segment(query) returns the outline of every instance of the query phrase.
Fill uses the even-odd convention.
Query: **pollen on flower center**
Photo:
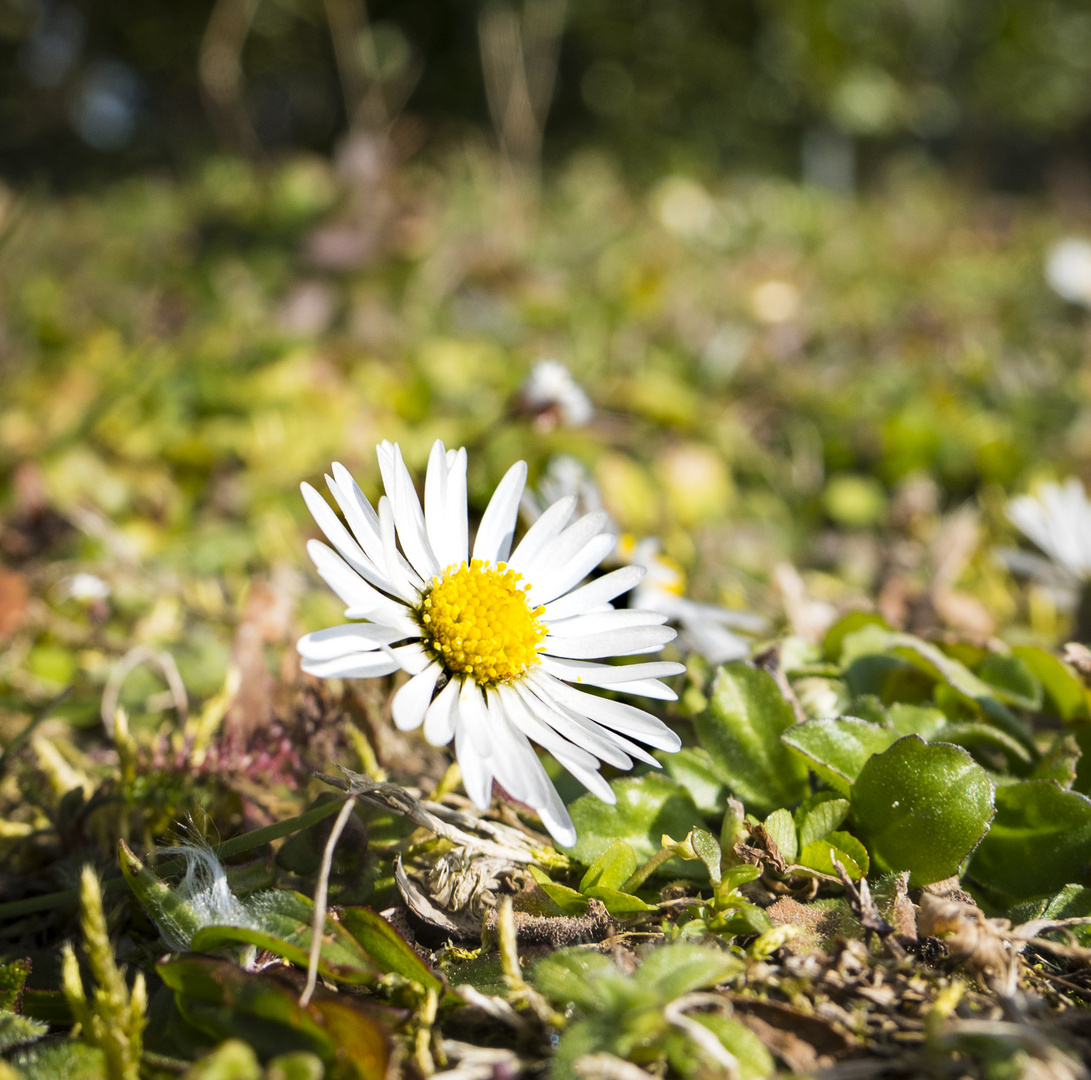
[[[418,613],[428,647],[450,672],[468,676],[480,685],[489,686],[517,679],[537,662],[539,647],[548,631],[542,621],[543,607],[530,608],[526,594],[530,584],[520,584],[522,576],[503,564],[474,559],[469,563],[449,566],[441,576],[433,578]]]

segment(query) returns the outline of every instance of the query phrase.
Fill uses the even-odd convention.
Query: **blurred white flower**
[[[1009,520],[1042,550],[1072,586],[1091,580],[1091,502],[1082,483],[1077,478],[1069,478],[1062,484],[1051,482],[1041,485],[1034,495],[1024,495],[1009,501],[1006,510]],[[1004,557],[1010,568],[1038,573],[1040,568],[1033,559],[1020,560]]]
[[[662,553],[658,539],[651,537],[636,541],[632,536],[622,535],[613,556],[624,565],[643,566],[646,571],[645,577],[633,592],[631,601],[636,607],[661,613],[678,626],[680,642],[689,649],[700,654],[714,664],[740,659],[750,654],[750,643],[730,628],[758,633],[767,625],[762,617],[751,613],[732,611],[717,605],[696,602],[685,597],[686,579],[683,569],[672,559]]]
[[[696,602],[685,597],[686,582],[685,573],[677,563],[661,552],[660,541],[653,537],[639,539],[625,533],[619,536],[616,547],[605,562],[645,568],[645,576],[630,596],[634,607],[658,612],[679,627],[679,644],[704,656],[714,665],[749,655],[750,645],[746,639],[733,632],[731,628],[753,633],[762,631],[768,625],[760,615],[726,609],[717,605]],[[549,503],[564,497],[574,497],[580,510],[586,513],[602,509],[602,498],[599,489],[582,464],[573,457],[561,455],[551,459],[535,493],[524,492],[521,509],[528,521],[535,522]],[[615,523],[608,521],[606,527],[618,531]]]
[[[584,514],[603,510],[601,495],[597,486],[580,461],[569,455],[558,455],[551,458],[536,490],[526,489],[523,494],[520,506],[521,512],[529,524],[534,523],[552,503],[569,496],[575,497],[577,512]],[[608,519],[605,527],[616,532],[615,524]]]
[[[588,397],[565,366],[557,360],[546,359],[538,362],[520,388],[519,398],[522,408],[536,416],[539,425],[548,430],[557,426],[578,427],[587,424],[593,416],[593,408]]]
[[[602,510],[569,522],[578,501],[570,495],[548,506],[513,551],[513,538],[528,467],[520,461],[503,477],[486,509],[471,548],[468,537],[465,450],[449,450],[436,441],[428,463],[423,508],[397,445],[384,442],[377,450],[386,493],[374,509],[346,469],[335,462],[326,482],[349,527],[310,484],[301,487],[309,509],[333,548],[312,539],[307,547],[320,575],[346,603],[349,622],[307,634],[298,643],[304,671],[320,677],[367,678],[405,671],[412,677],[392,697],[392,720],[401,731],[423,728],[424,738],[436,747],[453,743],[467,793],[481,810],[489,806],[495,779],[510,796],[535,810],[557,843],[570,847],[576,840],[575,826],[530,742],[538,743],[600,799],[613,804],[617,796],[598,771],[601,760],[625,770],[636,760],[658,764],[638,743],[669,752],[680,748],[680,738],[655,716],[621,701],[586,692],[591,687],[671,701],[677,695],[659,679],[683,672],[681,664],[657,661],[617,666],[601,662],[603,658],[651,653],[676,636],[660,612],[614,608],[611,602],[645,577],[640,567],[623,567],[579,585],[616,545]]]
[[[97,576],[87,572],[79,572],[68,581],[68,593],[71,598],[82,601],[88,602],[105,599],[110,595],[110,588],[109,584]]]
[[[1056,243],[1049,251],[1045,267],[1045,275],[1049,284],[1058,295],[1070,302],[1091,308],[1091,245],[1088,241],[1070,237]]]

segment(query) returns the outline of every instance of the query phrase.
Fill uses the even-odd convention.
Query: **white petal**
[[[620,769],[632,768],[632,760],[616,739],[614,734],[589,719],[577,715],[550,698],[539,695],[526,682],[513,684],[513,687],[533,715],[565,737],[574,744],[588,750],[604,762]]]
[[[487,707],[490,732],[495,748],[490,758],[496,780],[513,798],[534,808],[548,801],[548,792],[553,787],[541,762],[527,738],[509,719],[499,695],[494,690],[487,693]]]
[[[577,496],[568,495],[555,502],[538,516],[509,559],[509,565],[522,574],[543,549],[558,536],[570,518],[577,504]]]
[[[384,568],[372,562],[319,493],[310,485],[305,483],[300,485],[304,499],[316,522],[340,554],[357,573],[384,592],[395,592]]]
[[[510,553],[518,512],[520,497],[525,486],[527,474],[527,462],[519,461],[509,469],[494,492],[484,513],[474,542],[473,557],[495,563],[505,561]]]
[[[552,754],[562,766],[586,787],[604,801],[613,804],[616,800],[616,795],[598,771],[599,759],[589,751],[570,742],[531,712],[521,697],[510,687],[501,685],[498,690],[509,718],[528,737]]]
[[[402,639],[403,635],[400,630],[374,623],[355,623],[338,625],[313,632],[301,637],[297,643],[297,649],[302,657],[312,660],[329,660],[360,652],[372,651],[380,647]]]
[[[585,585],[547,604],[544,616],[550,622],[596,609],[604,603],[629,590],[639,583],[647,571],[641,566],[626,566],[608,573],[589,582]]]
[[[659,626],[666,622],[667,616],[660,612],[652,610],[628,609],[609,609],[602,612],[584,614],[561,620],[550,620],[549,632],[552,637],[577,637],[600,632],[613,631],[634,627]]]
[[[490,732],[490,724],[483,691],[472,679],[466,678],[462,685],[459,701],[459,730],[465,729],[471,738],[474,746],[481,757],[490,759],[496,746]]]
[[[307,542],[307,550],[319,574],[348,607],[369,613],[381,611],[384,615],[391,614],[404,615],[406,609],[401,602],[394,600],[371,585],[337,553],[320,541],[312,539]]]
[[[339,658],[325,661],[304,660],[301,665],[302,670],[317,677],[332,678],[369,678],[390,674],[400,669],[400,664],[396,658],[385,652],[362,652]]]
[[[458,715],[457,708],[458,698],[462,685],[455,679],[450,679],[442,691],[437,695],[428,708],[424,723],[424,737],[432,746],[445,746],[451,741],[456,728]]]
[[[424,516],[412,481],[399,449],[395,446],[395,477],[396,495],[393,505],[396,528],[402,549],[414,570],[424,582],[436,575],[440,568],[428,542]]]
[[[443,443],[437,439],[432,448],[427,468],[425,484],[425,505],[424,509],[427,537],[440,569],[445,569],[451,562],[448,551],[449,539],[446,519],[447,509],[447,478],[448,474],[447,455]]]
[[[576,843],[577,833],[569,814],[555,789],[551,787],[549,800],[542,805],[535,808],[543,824],[556,843],[561,847],[571,847]]]
[[[448,537],[446,548],[446,560],[442,568],[468,561],[467,480],[467,455],[464,448],[460,448],[455,454],[454,461],[448,460],[446,530]]]
[[[614,549],[615,539],[611,534],[601,534],[590,541],[573,557],[552,575],[541,579],[537,578],[532,579],[534,583],[528,597],[529,601],[535,605],[548,603],[569,590],[579,582],[605,558]]]
[[[401,731],[414,730],[422,724],[429,706],[434,688],[442,669],[438,664],[433,663],[423,671],[415,675],[397,691],[392,700],[392,714],[395,725]]]
[[[544,546],[534,558],[528,561],[522,572],[533,582],[553,576],[603,531],[609,519],[605,511],[600,510],[584,515]]]
[[[644,626],[614,631],[606,631],[579,637],[546,637],[541,649],[547,654],[567,658],[590,659],[611,656],[633,655],[657,651],[665,644],[675,638],[677,632],[669,626]]]
[[[657,718],[646,712],[626,703],[583,692],[545,673],[534,672],[528,677],[536,688],[543,690],[551,697],[575,711],[590,718],[610,729],[632,737],[658,749],[674,752],[680,748],[681,740],[677,734]]]
[[[433,660],[418,642],[412,642],[392,649],[391,651],[402,669],[413,675],[423,671]]]
[[[456,757],[459,764],[465,789],[472,802],[481,810],[487,810],[491,800],[493,776],[489,762],[477,751],[464,719],[460,713],[455,734],[455,743]]]
[[[339,461],[332,464],[333,478],[326,477],[327,483],[359,543],[365,552],[376,564],[381,563],[383,558],[381,539],[379,533],[377,514],[367,498],[347,469]]]
[[[623,692],[629,692],[623,684],[633,681],[664,678],[680,674],[685,671],[685,665],[676,662],[660,661],[619,665],[601,664],[576,660],[541,657],[541,664],[544,669],[566,681],[602,687],[615,687]]]
[[[396,546],[395,524],[392,506],[388,498],[384,496],[379,499],[379,509],[380,531],[383,542],[386,566],[394,591],[410,605],[415,605],[419,599],[422,581],[413,581],[405,567],[401,564]]]

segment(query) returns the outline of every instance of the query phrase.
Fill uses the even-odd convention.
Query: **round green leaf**
[[[659,774],[652,773],[639,777],[616,780],[611,785],[617,796],[617,804],[610,806],[590,793],[576,800],[569,809],[578,834],[576,844],[568,851],[572,857],[589,866],[617,840],[625,840],[636,854],[638,866],[661,850],[661,839],[664,833],[674,836],[686,836],[694,827],[703,827],[704,822],[690,795],[682,786]],[[665,874],[701,879],[706,875],[703,863],[686,863],[674,857],[663,865]]]
[[[911,872],[911,884],[922,885],[952,876],[983,836],[993,813],[994,786],[985,772],[964,749],[946,744],[927,745],[915,734],[898,740],[888,750],[867,760],[851,790],[853,816],[875,862],[885,869]]]
[[[769,673],[741,662],[724,664],[718,669],[708,708],[696,718],[696,730],[702,747],[707,751],[719,777],[753,812],[763,814],[798,801],[807,793],[806,770],[781,741],[781,735],[796,723],[792,708]]]
[[[981,884],[1015,897],[1023,898],[1053,893],[1073,880],[1080,881],[1091,862],[1091,800],[1076,792],[1064,790],[1051,780],[1035,780],[1000,786],[996,793],[996,817],[969,868],[970,875]]]
[[[819,777],[840,793],[846,794],[868,758],[887,749],[899,736],[893,728],[881,726],[853,718],[839,718],[809,720],[795,725],[782,736],[783,742],[803,758]]]

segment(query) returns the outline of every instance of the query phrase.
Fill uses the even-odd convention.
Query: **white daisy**
[[[1034,495],[1024,495],[1009,501],[1006,510],[1009,520],[1044,552],[1075,583],[1091,580],[1091,504],[1083,485],[1077,478],[1069,478],[1062,484],[1051,482],[1041,485]]]
[[[631,600],[636,607],[661,613],[680,628],[680,639],[685,647],[698,653],[715,665],[747,657],[751,651],[750,641],[733,632],[732,628],[757,633],[766,627],[766,621],[759,615],[726,609],[718,605],[693,601],[685,596],[686,575],[677,562],[662,553],[658,539],[650,537],[637,541],[631,536],[621,535],[613,556],[624,565],[637,565],[645,568],[646,575],[634,591]]]
[[[1067,301],[1091,308],[1091,244],[1085,240],[1069,237],[1055,244],[1048,254],[1045,266],[1045,275],[1049,284],[1057,294]]]
[[[635,586],[644,575],[643,567],[624,567],[576,587],[615,547],[604,512],[586,514],[569,525],[577,499],[562,498],[547,509],[512,551],[516,519],[528,469],[523,461],[510,468],[490,500],[470,551],[466,499],[466,452],[434,444],[427,469],[423,510],[397,444],[382,443],[377,453],[386,492],[375,511],[344,466],[335,463],[326,481],[348,524],[348,529],[313,487],[302,484],[303,499],[334,549],[312,539],[307,549],[321,576],[347,605],[346,618],[360,620],[307,634],[298,643],[304,670],[316,676],[350,678],[383,676],[403,669],[412,676],[395,694],[391,710],[398,729],[420,728],[433,746],[453,743],[468,795],[481,810],[489,805],[494,780],[513,798],[533,808],[556,841],[566,847],[576,842],[572,821],[530,743],[538,743],[600,799],[612,803],[616,797],[598,770],[602,761],[627,770],[635,760],[657,764],[640,743],[669,752],[680,748],[680,738],[656,717],[628,704],[584,691],[593,686],[666,700],[677,696],[660,679],[685,670],[675,662],[647,662],[617,666],[599,662],[604,657],[652,653],[676,636],[661,613],[612,608],[611,600]]]
[[[593,407],[585,391],[574,379],[564,364],[551,358],[538,361],[520,388],[519,397],[524,408],[538,417],[539,425],[549,430],[559,424],[569,427],[585,426],[593,417]]]

